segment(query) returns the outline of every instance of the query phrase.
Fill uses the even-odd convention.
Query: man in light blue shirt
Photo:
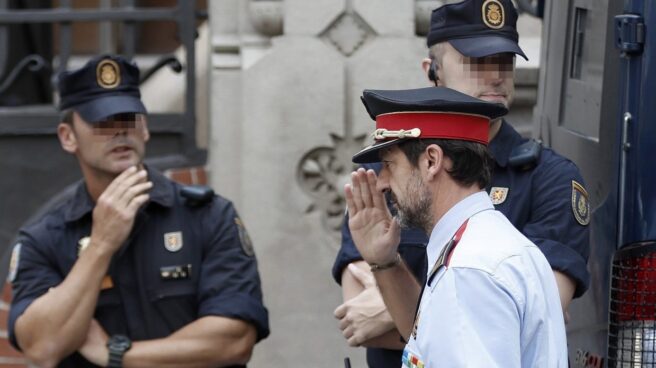
[[[352,184],[345,187],[349,213],[349,226],[356,246],[373,273],[386,305],[407,344],[403,354],[403,367],[567,367],[567,350],[563,316],[554,275],[543,253],[495,209],[484,189],[491,177],[491,159],[487,150],[489,121],[507,113],[504,105],[485,102],[446,88],[437,87],[403,91],[364,91],[363,101],[372,118],[376,120],[375,143],[354,156],[353,161],[359,163],[382,161],[383,167],[378,177],[373,170],[360,169],[352,174]],[[398,254],[400,226],[423,228],[430,238],[427,248],[428,272],[423,291]],[[394,219],[387,208],[383,192],[389,192],[398,214]]]

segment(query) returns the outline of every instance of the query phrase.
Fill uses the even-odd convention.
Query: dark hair
[[[74,110],[72,109],[66,109],[60,112],[60,121],[67,124],[72,125],[73,125],[73,118]]]
[[[459,140],[445,139],[412,139],[405,142],[400,143],[399,147],[404,153],[413,166],[417,168],[419,158],[429,145],[435,144],[441,147],[445,156],[449,158],[453,163],[453,167],[448,172],[453,179],[462,185],[467,186],[477,183],[480,188],[484,188],[490,183],[493,160],[486,146],[480,143]]]

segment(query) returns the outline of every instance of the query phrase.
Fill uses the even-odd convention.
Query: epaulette
[[[214,192],[213,189],[207,186],[189,185],[183,186],[180,190],[180,195],[186,200],[185,202],[188,206],[195,207],[201,206],[206,204],[210,202],[214,196]]]
[[[509,166],[515,168],[522,170],[528,170],[536,166],[541,155],[542,147],[541,142],[531,139],[514,148],[511,152],[508,161]]]

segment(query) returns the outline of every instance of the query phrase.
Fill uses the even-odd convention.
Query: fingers
[[[347,329],[351,324],[353,322],[346,318],[342,318],[339,322],[339,326],[340,330],[345,331],[343,330]]]
[[[369,208],[373,207],[373,202],[372,193],[376,193],[370,191],[370,186],[368,182],[369,177],[368,172],[360,169],[358,171],[358,178],[360,182],[360,186],[363,203],[365,207]]]
[[[365,208],[362,196],[360,174],[363,169],[359,169],[356,171],[351,173],[351,177],[352,185],[351,190],[352,188],[354,208],[356,212],[360,211]]]
[[[121,179],[117,185],[114,192],[117,201],[120,201],[124,203],[129,203],[132,198],[140,193],[140,192],[131,191],[131,189],[138,185],[148,183],[143,181],[147,178],[147,174],[146,170],[140,170],[126,177]]]
[[[354,329],[350,326],[341,331],[343,335],[346,339],[350,339],[354,334]]]
[[[131,166],[116,177],[109,185],[106,189],[105,192],[109,193],[113,193],[116,187],[126,178],[131,175],[132,175],[137,172],[137,167],[135,166]]]
[[[374,207],[381,209],[387,209],[387,205],[384,196],[384,194],[376,189],[377,183],[377,176],[373,170],[368,170],[366,173],[366,178],[370,193],[372,193],[372,202]]]
[[[385,207],[385,202],[381,192],[376,191],[376,173],[372,170],[365,171],[362,167],[351,174],[352,185],[345,187],[345,192],[349,206],[349,208],[353,208],[357,212],[365,208],[371,208],[379,205]],[[350,188],[350,195],[348,192]]]
[[[149,194],[145,193],[147,194],[142,194],[137,196],[132,199],[128,205],[127,209],[131,215],[133,215],[137,212],[139,208],[147,202],[149,198]]]
[[[400,242],[401,226],[398,217],[393,217],[390,222],[389,230],[386,234],[386,236],[390,242]]]
[[[376,285],[374,277],[371,273],[361,269],[353,264],[349,264],[347,267],[348,271],[366,288],[373,287]]]
[[[341,319],[346,315],[347,307],[345,303],[337,307],[334,312],[334,315],[336,319]]]
[[[350,218],[353,218],[354,216],[357,212],[353,198],[352,185],[350,184],[345,184],[344,189],[345,196],[347,207],[348,214]]]

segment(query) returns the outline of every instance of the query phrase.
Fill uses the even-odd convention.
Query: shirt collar
[[[146,166],[149,180],[154,184],[149,193],[150,197],[149,202],[145,205],[148,206],[152,203],[156,203],[164,207],[169,207],[173,206],[175,199],[175,186],[165,177],[159,172]],[[77,185],[74,195],[68,203],[68,207],[65,211],[65,222],[75,222],[93,211],[95,204],[89,194],[84,181],[80,181]]]
[[[509,124],[504,120],[502,120],[501,128],[497,134],[488,145],[490,151],[497,164],[502,167],[506,167],[508,162],[509,157],[514,147],[520,143],[522,139],[521,135]]]
[[[427,248],[428,266],[429,271],[437,260],[442,249],[454,235],[458,229],[467,219],[484,210],[495,209],[488,195],[484,190],[470,195],[463,199],[450,209],[447,212],[436,224],[431,233]]]

